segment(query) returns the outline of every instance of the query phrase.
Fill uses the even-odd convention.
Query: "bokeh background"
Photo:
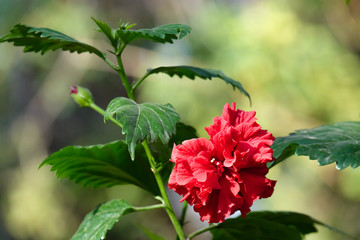
[[[277,136],[284,136],[297,129],[310,128],[340,121],[360,121],[360,1],[354,0],[348,5],[342,0],[195,0],[136,0],[130,1],[116,0],[0,0],[0,36],[4,35],[17,23],[59,30],[79,40],[96,46],[104,51],[109,48],[105,40],[97,31],[90,17],[103,19],[115,28],[120,20],[137,24],[137,29],[171,23],[182,23],[192,27],[192,34],[170,46],[138,41],[124,52],[124,63],[131,80],[142,76],[147,69],[164,65],[192,65],[221,70],[228,76],[241,82],[252,97],[252,107],[246,98],[218,79],[210,81],[169,78],[165,75],[153,75],[137,91],[138,100],[172,104],[180,114],[183,122],[196,127],[200,136],[207,137],[203,128],[211,124],[213,117],[220,115],[224,104],[234,102],[243,110],[256,110],[259,123]],[[52,240],[69,239],[87,213],[100,203],[115,198],[123,198],[137,206],[156,203],[147,193],[132,186],[124,186],[102,189],[83,188],[67,180],[58,180],[48,167],[37,169],[42,160],[51,153],[69,145],[89,145],[109,142],[121,137],[120,129],[103,123],[102,117],[88,109],[79,108],[69,97],[69,86],[79,84],[91,90],[97,103],[104,108],[112,98],[125,94],[118,76],[94,55],[63,52],[51,52],[43,55],[32,53],[24,54],[21,49],[6,43],[0,45],[0,240]],[[360,169],[335,170],[335,165],[318,167],[316,162],[303,157],[293,157],[270,171],[269,178],[278,180],[275,192],[271,198],[257,201],[252,210],[281,210],[302,212],[356,237],[360,237]],[[167,217],[161,210],[124,216],[108,235],[108,239],[146,239],[138,225],[144,225],[168,238],[174,237],[174,233]],[[306,239],[334,240],[346,238],[319,226],[319,234],[309,235]],[[202,226],[197,216],[189,210],[187,233]],[[172,193],[175,203],[179,199]],[[196,239],[208,239],[206,235]]]

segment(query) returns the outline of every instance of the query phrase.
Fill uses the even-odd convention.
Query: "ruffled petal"
[[[194,205],[194,211],[199,213],[202,221],[206,220],[210,223],[215,223],[222,222],[228,217],[238,210],[241,205],[243,204],[243,200],[241,196],[239,196],[240,186],[235,180],[233,176],[227,175],[226,174],[220,179],[221,189],[217,190],[213,190],[209,196],[206,205],[198,203]]]
[[[265,165],[262,167],[246,169],[239,172],[241,181],[241,194],[244,198],[244,202],[247,207],[250,208],[255,200],[262,198],[266,198],[271,196],[274,190],[276,182],[265,177],[265,176],[268,171],[267,167]],[[242,216],[246,216],[245,215],[242,211]]]
[[[244,218],[255,200],[272,196],[276,182],[265,177],[268,172],[267,163],[273,160],[273,152],[271,148],[274,138],[268,131],[261,129],[260,125],[256,123],[255,111],[247,112],[236,109],[235,102],[231,105],[225,104],[222,115],[213,119],[214,123],[206,128],[211,140],[201,138],[184,141],[181,145],[174,146],[170,160],[176,163],[169,179],[169,188],[183,196],[181,201],[186,200],[200,215],[201,220],[213,223],[222,222],[239,209]]]

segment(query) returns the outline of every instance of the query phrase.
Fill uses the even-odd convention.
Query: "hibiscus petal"
[[[208,195],[208,200],[205,205],[201,204],[194,204],[194,211],[199,213],[202,221],[208,220],[210,224],[211,223],[223,222],[224,220],[240,208],[243,203],[243,200],[241,196],[239,196],[240,186],[235,180],[233,176],[227,175],[222,175],[224,176],[220,179],[220,183],[222,187],[220,190],[213,190],[209,196]]]
[[[192,181],[194,182],[195,180],[191,168],[187,162],[179,162],[179,163],[175,165],[173,170],[170,176],[169,180],[169,184],[174,184],[185,185]]]
[[[255,200],[262,198],[266,198],[271,196],[273,192],[276,181],[271,180],[266,178],[265,175],[268,171],[265,164],[262,168],[256,168],[244,169],[239,172],[242,183],[241,184],[242,187],[241,192],[242,195],[249,206],[250,207]]]
[[[169,188],[175,190],[178,194],[183,195],[182,201],[186,200],[200,215],[202,221],[206,220],[212,223],[221,222],[239,209],[244,218],[255,200],[272,196],[276,182],[265,177],[268,172],[266,163],[273,160],[271,145],[274,139],[271,133],[262,129],[260,125],[256,123],[255,111],[248,112],[237,110],[234,102],[231,107],[228,103],[224,107],[222,115],[213,119],[214,123],[206,128],[211,140],[201,138],[184,141],[181,145],[174,146],[170,161],[175,162],[175,166],[170,176],[169,183]]]
[[[211,160],[203,157],[198,157],[193,159],[190,164],[193,174],[194,178],[199,182],[201,186],[208,187],[215,189],[220,189],[221,187],[218,181],[219,176],[218,175],[219,172],[216,166],[210,163]]]
[[[191,158],[195,157],[199,155],[209,158],[211,158],[212,154],[214,148],[212,142],[204,138],[199,138],[195,139],[185,140],[182,144],[177,146],[175,144],[174,146],[170,160],[174,162],[181,161],[188,161],[190,157]]]

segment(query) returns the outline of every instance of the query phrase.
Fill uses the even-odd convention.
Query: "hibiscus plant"
[[[128,96],[112,99],[105,110],[96,105],[91,93],[88,89],[78,86],[71,87],[71,95],[81,107],[91,108],[103,116],[106,123],[113,123],[121,129],[122,133],[118,140],[107,144],[88,146],[68,146],[54,153],[44,160],[41,165],[49,165],[59,178],[67,178],[85,186],[98,187],[108,187],[124,184],[132,184],[145,190],[160,202],[155,205],[137,207],[121,199],[108,201],[99,205],[87,215],[72,238],[73,240],[88,239],[104,239],[107,233],[123,215],[138,211],[149,211],[153,209],[163,209],[169,217],[174,227],[177,239],[191,239],[209,230],[214,239],[302,239],[306,234],[317,232],[316,225],[328,226],[307,215],[295,212],[273,211],[249,211],[255,200],[271,197],[277,181],[268,179],[266,175],[270,169],[294,154],[307,156],[311,159],[317,159],[320,165],[335,163],[338,170],[350,166],[355,169],[360,163],[360,122],[344,122],[296,132],[284,137],[276,138],[256,122],[255,111],[246,112],[236,108],[236,103],[226,103],[220,116],[214,117],[212,124],[205,128],[210,138],[198,138],[194,128],[180,122],[180,117],[171,104],[139,103],[136,99],[136,89],[150,75],[160,73],[192,79],[220,79],[242,93],[250,100],[250,96],[240,83],[226,76],[220,71],[183,65],[179,66],[165,66],[147,70],[137,81],[130,82],[123,65],[122,54],[125,48],[134,41],[140,39],[160,43],[171,43],[186,36],[191,31],[190,27],[180,24],[170,24],[147,29],[134,29],[132,25],[124,23],[114,30],[103,21],[93,19],[100,31],[108,40],[115,63],[96,47],[76,40],[62,33],[46,28],[40,28],[19,24],[14,26],[9,33],[1,38],[0,42],[11,42],[16,46],[23,46],[25,52],[39,52],[43,54],[51,50],[60,50],[81,53],[91,53],[100,58],[111,68],[117,72]],[[185,216],[188,204],[198,213],[201,220],[208,222],[209,226],[192,233],[185,233],[183,228],[186,223]],[[165,186],[182,196],[183,210],[181,216],[176,217]],[[164,239],[161,235],[146,228],[145,233],[149,239]],[[236,211],[241,212],[239,217],[231,217]]]

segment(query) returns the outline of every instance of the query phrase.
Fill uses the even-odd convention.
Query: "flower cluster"
[[[256,123],[255,111],[248,112],[237,110],[234,102],[231,107],[226,103],[222,115],[213,119],[214,123],[205,129],[210,136],[210,140],[203,138],[192,139],[185,141],[180,145],[174,146],[170,160],[176,163],[169,179],[169,188],[183,196],[181,201],[187,201],[200,215],[202,221],[207,220],[211,223],[222,222],[239,209],[244,218],[255,200],[272,196],[276,181],[270,180],[265,177],[268,172],[267,163],[273,161],[271,145],[274,139],[271,133],[261,129],[260,125]]]

